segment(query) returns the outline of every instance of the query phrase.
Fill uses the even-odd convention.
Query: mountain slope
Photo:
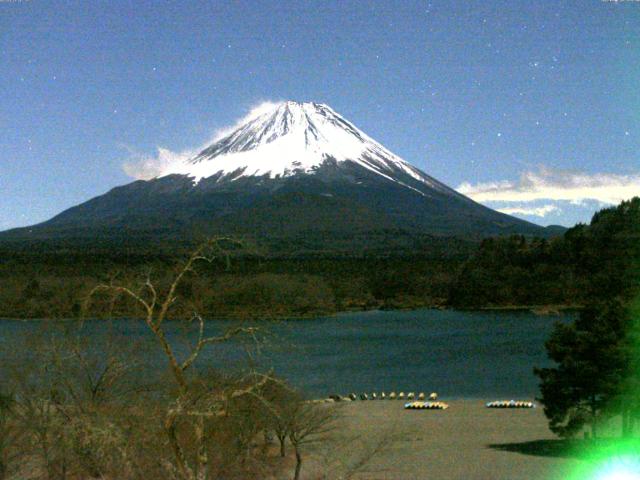
[[[195,234],[238,234],[267,238],[307,237],[320,236],[329,244],[337,237],[360,236],[368,232],[397,231],[419,234],[477,237],[515,233],[544,235],[544,228],[492,210],[476,203],[421,171],[384,148],[326,105],[311,103],[284,102],[253,113],[233,129],[217,138],[214,143],[186,161],[169,166],[158,177],[125,185],[70,209],[41,224],[0,234],[0,239],[28,239],[121,238],[125,242],[140,239],[164,239],[187,238]]]

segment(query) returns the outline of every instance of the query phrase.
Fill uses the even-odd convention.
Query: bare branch
[[[87,298],[90,299],[96,294],[101,291],[116,293],[122,293],[130,297],[143,306],[148,315],[152,314],[152,309],[149,303],[146,302],[143,298],[127,287],[114,285],[100,284],[93,288],[88,294]]]
[[[199,315],[194,313],[194,318],[198,320],[199,324],[198,340],[192,352],[188,358],[182,363],[180,368],[184,371],[190,367],[194,362],[197,358],[201,351],[203,346],[204,326],[204,322],[203,318]]]
[[[237,327],[227,331],[224,335],[216,337],[207,337],[202,340],[203,345],[219,343],[223,343],[241,334],[247,334],[255,337],[255,333],[260,329],[256,327]]]
[[[199,321],[199,329],[198,340],[190,356],[182,363],[181,368],[183,371],[190,367],[195,361],[205,345],[223,343],[230,340],[235,337],[244,334],[251,335],[255,340],[255,334],[259,329],[255,327],[238,327],[228,330],[222,336],[208,337],[204,337],[204,321],[200,315],[194,313],[194,317]]]
[[[157,301],[157,292],[150,278],[150,273],[149,271],[146,278],[145,285],[149,291],[150,291],[152,296],[150,304],[150,310],[153,311],[156,305]]]
[[[170,307],[176,301],[175,293],[177,288],[186,274],[192,270],[194,263],[200,260],[204,260],[211,261],[202,254],[206,249],[210,247],[211,242],[207,242],[207,243],[200,245],[192,254],[189,258],[186,263],[176,276],[169,289],[169,291],[162,305],[154,326],[158,329],[163,322]]]

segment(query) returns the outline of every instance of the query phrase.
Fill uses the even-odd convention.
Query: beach
[[[341,430],[350,432],[355,440],[342,449],[344,463],[365,463],[356,471],[342,478],[375,479],[408,479],[455,480],[459,479],[488,480],[549,480],[566,478],[566,473],[572,470],[579,460],[568,457],[553,447],[560,443],[547,426],[547,421],[541,408],[529,409],[485,409],[486,400],[467,399],[448,401],[448,410],[404,410],[404,401],[390,400],[339,402]],[[371,452],[357,451],[367,449]]]

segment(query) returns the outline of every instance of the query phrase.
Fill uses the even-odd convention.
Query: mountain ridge
[[[326,237],[327,249],[335,238],[397,229],[418,235],[459,236],[473,238],[495,235],[519,234],[549,236],[545,228],[484,207],[459,193],[392,153],[327,106],[319,103],[281,102],[255,112],[189,159],[168,166],[154,179],[137,181],[111,189],[106,193],[69,209],[38,225],[0,233],[0,240],[63,238],[124,235],[133,241],[137,238],[154,238],[168,240],[193,236],[197,232],[203,235],[227,234],[277,238]]]

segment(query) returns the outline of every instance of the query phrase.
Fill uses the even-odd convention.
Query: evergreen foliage
[[[572,248],[576,262],[576,270],[585,280],[585,307],[573,324],[557,324],[546,345],[548,355],[556,364],[554,368],[535,369],[541,380],[541,398],[552,430],[562,436],[572,436],[589,423],[593,436],[597,435],[599,418],[604,415],[623,414],[623,434],[631,434],[638,411],[637,393],[639,369],[637,301],[640,290],[640,198],[635,198],[614,208],[605,209],[595,214],[589,227],[582,226],[566,233],[564,241]]]

